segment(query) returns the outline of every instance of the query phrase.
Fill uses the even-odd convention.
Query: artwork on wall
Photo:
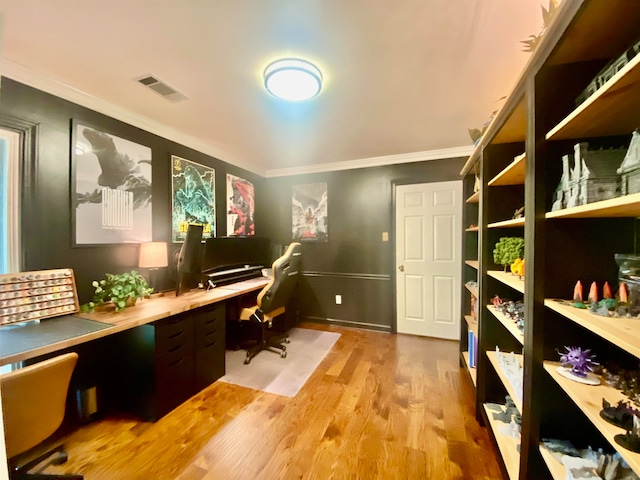
[[[79,246],[102,244],[139,243],[152,241],[152,175],[151,170],[152,152],[150,148],[73,121],[72,126],[72,174],[71,172],[73,244]]]
[[[203,166],[177,156],[172,155],[171,159],[172,183],[172,234],[173,242],[184,242],[189,224],[203,225],[203,239],[215,236],[216,229],[215,216],[215,169]]]
[[[297,241],[318,242],[328,242],[327,183],[313,183],[293,186],[292,197],[292,238]]]
[[[254,187],[252,183],[239,177],[227,173],[226,179],[227,189],[227,236],[250,236],[255,234],[254,227],[254,213],[255,209],[254,198]]]

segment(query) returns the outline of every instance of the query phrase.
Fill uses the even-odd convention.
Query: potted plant
[[[146,279],[135,270],[120,274],[114,274],[106,273],[106,279],[92,282],[95,292],[92,301],[81,306],[82,312],[89,312],[93,311],[95,307],[111,303],[115,306],[115,312],[121,311],[128,306],[133,306],[138,298],[142,298],[149,295],[153,292],[153,288],[149,287]]]

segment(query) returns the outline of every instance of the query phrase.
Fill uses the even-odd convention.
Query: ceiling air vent
[[[152,75],[145,75],[141,77],[135,78],[136,81],[152,90],[166,99],[173,103],[189,99],[188,97],[174,88],[170,86],[165,82]]]

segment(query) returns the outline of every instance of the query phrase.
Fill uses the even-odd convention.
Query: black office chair
[[[52,448],[42,443],[50,437],[60,426],[64,418],[67,394],[72,374],[78,359],[77,353],[67,353],[41,362],[0,375],[0,383],[4,422],[6,450],[10,468],[10,476],[11,480],[48,479],[82,480],[84,476],[73,474],[48,474],[31,472],[36,466],[40,471],[50,464],[61,464],[67,460],[67,455],[61,443]]]
[[[249,364],[252,358],[262,351],[269,350],[280,354],[282,358],[286,357],[286,347],[282,342],[289,343],[288,335],[267,335],[267,330],[271,328],[273,320],[278,316],[283,314],[287,303],[298,282],[299,267],[301,258],[301,243],[294,242],[290,244],[286,251],[281,257],[274,261],[272,267],[273,273],[270,281],[257,296],[257,304],[249,308],[242,308],[240,316],[240,321],[256,321],[260,326],[260,334],[257,344],[248,350],[244,364]]]

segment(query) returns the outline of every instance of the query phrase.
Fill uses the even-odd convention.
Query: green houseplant
[[[93,311],[96,306],[104,305],[110,303],[114,304],[116,312],[122,311],[127,306],[133,306],[138,298],[142,298],[149,295],[153,292],[153,288],[149,287],[146,279],[135,270],[119,274],[105,273],[106,278],[99,281],[93,281],[92,285],[95,289],[93,300],[81,306],[82,311],[87,312]]]

